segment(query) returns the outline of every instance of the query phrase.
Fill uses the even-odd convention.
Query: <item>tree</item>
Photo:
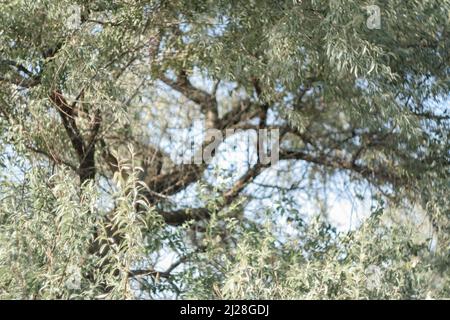
[[[19,0],[0,3],[0,145],[2,149],[0,184],[0,296],[19,298],[91,298],[216,297],[401,298],[448,297],[448,220],[449,116],[448,112],[450,38],[448,34],[450,2],[446,0],[421,2],[379,1],[381,26],[365,24],[375,13],[365,10],[371,3],[364,1],[221,1],[139,1],[31,1]],[[350,192],[354,199],[373,200],[372,216],[355,231],[339,234],[327,222],[327,197],[340,191]],[[243,142],[252,131],[278,129],[280,141],[279,162],[274,165],[258,160],[254,146]],[[212,143],[217,143],[211,163],[180,163],[179,149],[184,159],[191,159]],[[413,220],[424,217],[432,232],[432,246]],[[227,129],[240,129],[223,142],[204,133],[207,128],[224,135]],[[234,151],[220,149],[233,144],[244,149],[233,163],[230,159]],[[188,148],[192,134],[197,137],[192,150]],[[372,241],[382,241],[385,245],[374,247]],[[374,285],[366,285],[374,273]],[[321,277],[315,276],[319,270],[325,270]],[[370,195],[359,192],[366,187]]]

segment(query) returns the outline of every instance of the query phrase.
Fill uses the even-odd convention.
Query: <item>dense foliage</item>
[[[450,0],[407,1],[295,0],[276,1],[194,0],[93,0],[11,0],[0,3],[0,298],[39,299],[227,298],[326,299],[413,299],[450,297],[449,196]],[[272,165],[259,161],[254,146],[244,143],[247,134],[259,129],[279,129],[280,139],[279,162]],[[330,218],[332,196],[367,205],[361,214],[369,217],[348,230],[336,230]],[[212,140],[203,131],[210,129],[240,129],[218,147],[210,164],[180,163],[179,158],[191,159]],[[381,26],[369,28],[369,4],[380,7]],[[189,133],[200,136],[192,150],[182,147],[191,144]]]

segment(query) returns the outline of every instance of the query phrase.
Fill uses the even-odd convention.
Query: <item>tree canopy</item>
[[[307,299],[348,298],[449,298],[449,204],[450,0],[407,1],[295,0],[274,1],[196,0],[60,0],[1,0],[0,6],[0,298],[50,299],[171,298],[246,298]],[[362,203],[365,218],[348,230],[337,230],[330,219],[331,197],[346,197],[349,201]],[[279,130],[279,162],[263,162],[250,138],[259,130]],[[214,140],[216,144],[210,162],[192,160]],[[205,133],[211,128],[221,133],[236,130],[221,142]],[[379,8],[379,26],[367,24],[373,15],[367,7],[375,5]]]

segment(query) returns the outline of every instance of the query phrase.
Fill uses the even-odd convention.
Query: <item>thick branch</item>
[[[75,119],[76,114],[75,114],[74,110],[76,102],[71,105],[69,105],[63,96],[60,91],[55,90],[50,94],[50,99],[56,107],[61,118],[66,132],[77,155],[79,160],[79,165],[78,172],[81,184],[88,180],[94,179],[96,174],[95,161],[95,147],[96,137],[100,128],[101,120],[99,112],[96,113],[92,120],[90,129],[91,134],[86,143],[83,137],[77,126]]]

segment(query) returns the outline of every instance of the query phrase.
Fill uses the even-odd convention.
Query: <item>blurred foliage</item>
[[[233,299],[402,299],[449,298],[449,233],[449,95],[450,73],[449,0],[403,1],[304,0],[300,1],[226,0],[60,0],[13,0],[0,2],[0,298],[49,299],[216,298]],[[220,189],[213,193],[199,190],[210,218],[203,221],[189,221],[177,228],[165,223],[158,211],[164,206],[147,201],[148,186],[143,183],[142,154],[151,150],[149,140],[160,137],[158,130],[176,118],[188,124],[199,110],[157,82],[162,75],[172,78],[183,74],[207,80],[208,86],[219,79],[229,97],[218,99],[221,115],[246,101],[269,106],[279,123],[286,123],[304,140],[294,138],[286,143],[310,155],[314,165],[306,178],[319,184],[340,169],[355,183],[365,181],[377,190],[379,205],[362,225],[346,234],[335,231],[323,214],[307,219],[292,207],[279,212],[275,204],[257,209],[263,217],[246,217],[243,197],[223,209],[225,201]],[[114,173],[102,157],[106,148],[97,139],[95,179],[79,184],[79,158],[49,96],[55,89],[61,91],[69,101],[80,103],[76,123],[80,136],[89,138],[96,115],[101,115],[101,136],[120,161]],[[366,6],[376,3],[381,9],[381,29],[366,29]],[[68,28],[72,5],[80,6],[80,28]],[[428,222],[425,231],[412,222],[418,215]],[[169,266],[169,273],[160,270],[161,263]],[[332,155],[336,161],[323,165]]]

